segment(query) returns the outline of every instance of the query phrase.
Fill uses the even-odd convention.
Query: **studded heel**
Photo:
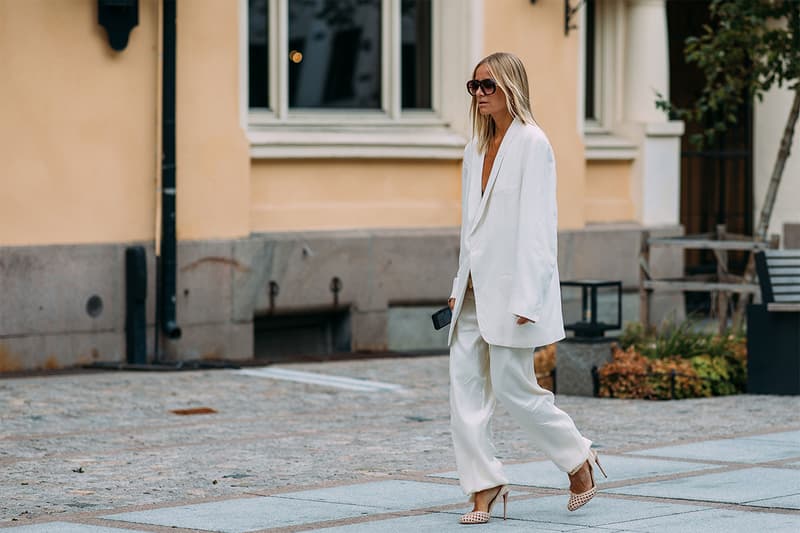
[[[492,509],[495,503],[502,497],[504,505],[503,515],[503,519],[506,520],[507,502],[509,489],[506,485],[502,485],[497,492],[488,505],[488,512],[478,511],[472,511],[461,516],[459,520],[460,524],[483,524],[489,522]]]
[[[586,464],[589,466],[589,471],[592,483],[592,487],[583,493],[577,494],[570,491],[570,497],[566,508],[570,511],[574,511],[586,504],[597,494],[597,486],[594,477],[592,465],[593,461],[598,467],[605,478],[608,477],[600,463],[597,453],[593,451],[590,451],[590,458],[584,463],[568,474],[572,475],[576,473]]]

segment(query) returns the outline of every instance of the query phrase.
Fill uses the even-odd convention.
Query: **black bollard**
[[[143,365],[147,363],[146,348],[146,310],[147,278],[146,255],[144,247],[140,246],[126,247],[125,262],[126,296],[126,359],[129,364]]]

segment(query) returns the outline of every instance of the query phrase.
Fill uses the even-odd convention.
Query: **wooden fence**
[[[728,269],[728,251],[748,251],[752,253],[761,249],[777,248],[779,244],[779,236],[774,236],[768,241],[755,241],[752,236],[727,233],[724,225],[718,225],[715,233],[692,235],[680,237],[658,238],[651,237],[649,232],[645,231],[642,235],[639,261],[640,271],[640,321],[646,327],[650,325],[650,305],[653,291],[710,292],[712,297],[712,307],[715,311],[719,322],[718,330],[721,334],[727,327],[729,312],[729,302],[734,292],[745,298],[760,291],[757,283],[746,282],[744,275],[731,273]],[[677,247],[683,249],[711,250],[714,254],[717,265],[716,273],[682,277],[654,279],[650,265],[650,253],[653,246]]]

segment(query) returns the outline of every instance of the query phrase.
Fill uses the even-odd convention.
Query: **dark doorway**
[[[752,103],[739,110],[737,123],[713,144],[699,149],[688,141],[691,135],[703,131],[704,123],[687,123],[681,149],[681,191],[680,220],[687,234],[713,233],[717,225],[725,224],[728,232],[752,236],[753,226],[752,130]],[[693,65],[687,65],[683,57],[686,37],[702,35],[704,25],[711,24],[708,0],[667,0],[670,72],[670,98],[677,107],[690,107],[700,95],[704,81],[702,73]],[[686,250],[684,259],[686,275],[716,273],[716,263],[712,251]],[[687,312],[704,313],[710,309],[710,298],[708,293],[686,293]],[[747,256],[743,253],[729,253],[729,268],[730,272],[742,272]]]

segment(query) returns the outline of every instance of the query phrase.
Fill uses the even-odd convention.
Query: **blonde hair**
[[[490,55],[479,61],[473,70],[472,78],[475,78],[477,69],[482,65],[486,66],[490,74],[505,95],[507,108],[513,119],[520,119],[523,123],[530,124],[535,123],[530,104],[528,77],[522,62],[516,55],[504,52],[499,52]],[[479,154],[485,152],[489,145],[490,141],[496,132],[496,125],[491,115],[483,115],[479,114],[477,97],[473,95],[470,107],[470,114],[473,127],[473,136],[477,138]]]

